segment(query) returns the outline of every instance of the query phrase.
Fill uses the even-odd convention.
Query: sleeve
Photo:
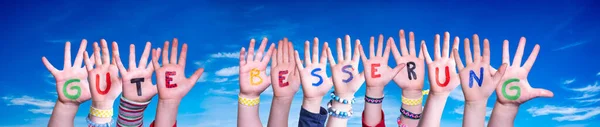
[[[381,110],[381,115],[382,113],[381,119],[377,125],[373,126],[366,125],[365,122],[364,115],[365,117],[364,112],[363,110],[363,112],[361,120],[362,122],[362,127],[385,127],[385,123],[384,116],[385,116],[383,110]]]
[[[310,112],[303,108],[301,108],[299,120],[298,125],[298,127],[323,127],[325,126],[325,122],[327,118],[327,112],[324,107],[320,107],[320,111],[318,114]]]

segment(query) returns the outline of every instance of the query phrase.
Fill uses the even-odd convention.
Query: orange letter
[[[251,70],[250,73],[250,81],[251,85],[255,85],[253,86],[260,85],[262,82],[262,78],[258,75],[260,74],[260,70],[259,70],[255,68]],[[255,83],[254,78],[258,78],[258,82],[257,80]]]
[[[371,77],[374,78],[378,78],[382,76],[379,74],[374,73],[377,71],[376,67],[380,67],[380,64],[379,63],[375,63],[371,65]]]

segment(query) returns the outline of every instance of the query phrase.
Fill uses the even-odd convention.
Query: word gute
[[[311,75],[316,77],[320,80],[318,82],[314,83],[311,84],[314,86],[319,86],[323,83],[323,79],[320,75],[316,74],[317,72],[323,70],[320,68],[316,68],[311,71]]]
[[[446,87],[448,84],[450,80],[449,68],[447,65],[445,68],[445,79],[444,83],[440,83],[439,74],[439,68],[437,67],[435,68],[436,78],[437,85],[442,87]]]
[[[521,92],[521,88],[518,86],[512,86],[508,89],[511,90],[515,90],[516,92],[516,94],[514,95],[508,95],[507,91],[506,93],[506,88],[508,84],[515,82],[520,82],[520,80],[516,78],[512,78],[507,80],[503,83],[502,89],[502,93],[505,98],[509,100],[517,100],[520,96]]]
[[[62,91],[63,91],[63,95],[69,99],[74,100],[78,99],[81,95],[81,90],[80,86],[76,86],[76,85],[69,88],[69,89],[74,90],[75,90],[78,92],[74,95],[72,95],[68,94],[67,90],[67,86],[72,83],[75,83],[80,82],[80,79],[70,79],[68,80],[64,83]]]
[[[100,85],[100,75],[98,74],[96,74],[96,79],[95,83],[96,89],[97,92],[102,95],[106,95],[110,90],[111,86],[111,82],[110,73],[106,73],[106,86],[105,90],[101,90]]]
[[[347,74],[350,76],[346,79],[342,80],[345,84],[346,83],[350,82],[353,78],[352,72],[350,71],[354,71],[354,68],[350,65],[346,65],[342,68],[342,72]],[[351,70],[348,70],[349,69]]]
[[[288,74],[288,70],[284,70],[286,71],[279,71],[278,76],[279,85],[280,87],[284,87],[289,85],[289,82],[285,82],[285,83],[283,82],[285,79],[286,78],[285,75]]]
[[[175,84],[171,84],[171,80],[172,82],[173,80],[172,76],[176,75],[176,72],[172,71],[169,71],[165,72],[165,82],[166,88],[174,88],[178,86],[175,82]]]
[[[141,87],[141,82],[144,82],[144,78],[134,78],[130,80],[131,83],[135,83],[136,84],[137,94],[139,96],[143,95],[142,94]]]
[[[260,76],[260,70],[259,70],[255,68],[253,68],[250,72],[250,84],[254,86],[259,85],[263,82],[263,80]],[[255,78],[259,79],[257,80],[259,81],[254,81]]]
[[[408,70],[407,71],[409,80],[417,80],[417,76],[415,71],[414,70],[416,69],[416,65],[415,63],[411,61],[412,62],[407,62],[407,64],[406,65]]]
[[[382,76],[380,74],[376,74],[376,70],[377,71],[379,70],[375,67],[379,67],[382,66],[378,63],[373,63],[375,64],[371,64],[371,77],[374,78],[378,78]]]
[[[479,87],[483,86],[482,85],[482,82],[484,78],[483,76],[484,70],[484,69],[482,66],[480,69],[480,75],[478,78],[477,76],[473,70],[470,70],[469,75],[470,75],[469,78],[469,88],[472,88],[473,84],[473,80],[477,81]]]

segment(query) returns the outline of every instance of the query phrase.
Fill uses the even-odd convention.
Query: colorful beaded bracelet
[[[400,110],[402,114],[402,116],[407,117],[405,118],[415,119],[419,119],[421,118],[421,114],[416,114],[404,109],[405,108],[401,108],[401,110]]]
[[[347,119],[351,117],[352,117],[353,113],[352,109],[349,109],[349,111],[342,111],[335,109],[332,108],[332,104],[333,100],[330,100],[327,105],[328,109],[328,114],[331,116],[343,119]]]
[[[372,98],[365,95],[365,102],[373,104],[381,104],[384,98],[385,97],[377,98]]]
[[[332,100],[345,104],[349,104],[347,103],[352,104],[356,103],[355,102],[355,99],[353,98],[349,100],[340,98],[338,95],[337,97],[333,91],[330,95],[332,99]]]

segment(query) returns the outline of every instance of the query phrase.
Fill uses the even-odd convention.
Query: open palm
[[[383,35],[380,34],[377,49],[377,54],[375,54],[374,45],[374,37],[370,37],[370,59],[365,56],[364,50],[361,45],[359,48],[361,55],[361,59],[364,64],[364,67],[366,74],[364,74],[367,83],[367,87],[383,87],[389,83],[399,72],[403,67],[404,69],[404,64],[399,64],[393,69],[388,66],[388,62],[390,51],[390,47],[392,38],[388,39],[385,49],[382,54],[383,40],[384,40]]]
[[[456,71],[456,64],[453,57],[455,56],[450,56],[449,53],[450,36],[448,32],[445,32],[444,37],[444,41],[443,52],[440,52],[440,38],[439,34],[435,36],[434,43],[434,49],[435,61],[432,60],[427,50],[426,44],[423,40],[420,47],[424,53],[426,58],[426,62],[428,66],[429,74],[429,79],[431,91],[431,94],[449,94],[453,90],[460,84],[458,75]],[[453,49],[458,49],[458,45],[459,41],[457,36],[454,40]]]
[[[271,83],[266,74],[266,68],[271,56],[272,56],[272,52],[274,48],[273,44],[270,45],[266,55],[263,57],[264,51],[266,46],[268,42],[268,38],[263,38],[255,58],[254,54],[255,42],[254,38],[250,42],[249,50],[246,55],[245,48],[241,48],[240,55],[240,64],[239,71],[240,95],[251,96],[248,98],[255,98],[259,96]]]
[[[499,83],[496,88],[496,92],[498,99],[496,100],[502,104],[506,104],[519,105],[525,102],[534,98],[541,97],[553,97],[553,92],[545,89],[536,88],[532,88],[528,82],[527,78],[528,74],[532,67],[534,63],[539,52],[540,46],[536,44],[532,52],[526,62],[521,67],[521,62],[526,42],[526,40],[523,36],[520,40],[513,62],[506,70]],[[509,41],[505,40],[503,46],[503,63],[506,64],[510,63],[508,43]]]
[[[139,63],[140,65],[136,67],[135,58],[135,47],[132,43],[130,47],[129,62],[129,71],[124,67],[120,58],[120,54],[118,49],[118,45],[115,43],[113,43],[113,54],[116,59],[117,65],[121,74],[123,81],[123,97],[136,102],[146,102],[156,95],[157,91],[157,87],[152,84],[152,79],[151,77],[154,71],[154,68],[151,62],[149,66],[147,65],[151,47],[151,43],[147,42],[141,59]]]
[[[466,59],[465,61],[467,66],[465,67],[462,62],[457,49],[453,49],[453,54],[459,70],[460,80],[462,85],[462,89],[465,96],[465,100],[468,102],[482,101],[486,101],[493,92],[496,86],[503,74],[507,66],[504,64],[498,69],[500,71],[492,72],[490,64],[490,53],[489,42],[486,38],[484,41],[484,47],[483,56],[480,55],[480,50],[479,37],[475,34],[473,37],[473,44],[474,54],[471,54],[470,42],[468,38],[465,38],[464,43],[464,54]]]
[[[304,57],[305,57],[304,61],[306,66],[303,65],[300,59],[298,51],[295,51],[295,57],[297,66],[300,71],[300,76],[302,84],[302,88],[304,93],[304,98],[320,98],[324,96],[331,88],[333,84],[331,80],[326,73],[326,64],[327,60],[325,51],[328,47],[327,43],[324,44],[322,53],[320,59],[318,53],[319,49],[318,46],[319,42],[318,38],[315,37],[313,42],[312,61],[310,57],[311,57],[310,42],[306,40],[304,47]]]
[[[111,56],[108,50],[108,44],[103,38],[101,41],[101,48],[99,47],[97,42],[93,42],[94,50],[93,56],[96,62],[91,62],[91,60],[87,59],[88,53],[84,52],[86,58],[84,59],[88,72],[88,78],[91,84],[90,84],[92,99],[95,102],[99,102],[111,106],[116,98],[118,97],[122,90],[122,84],[121,80],[118,75],[118,69],[114,59],[114,57],[111,63]],[[106,108],[113,108],[111,107],[103,107]],[[104,108],[102,107],[95,107],[98,108]]]
[[[416,53],[415,44],[414,33],[412,32],[409,33],[409,48],[407,48],[404,30],[400,30],[399,34],[400,38],[400,50],[402,53],[402,55],[400,54],[394,41],[391,42],[393,55],[397,64],[404,64],[407,66],[399,72],[393,79],[398,86],[404,90],[412,90],[421,91],[423,88],[424,79],[425,67],[423,52],[419,51],[418,58]]]
[[[300,78],[299,71],[296,66],[296,63],[294,57],[294,50],[293,43],[289,42],[287,38],[285,38],[281,41],[279,41],[277,51],[273,53],[271,61],[271,81],[274,93],[274,96],[280,96],[289,97],[294,95],[298,91],[300,84]]]
[[[58,101],[65,103],[73,103],[77,105],[90,99],[91,95],[89,89],[89,83],[87,79],[88,71],[82,66],[83,58],[83,54],[86,48],[87,40],[83,39],[81,43],[80,47],[76,56],[74,65],[71,67],[71,47],[70,42],[66,42],[65,46],[64,59],[64,65],[63,70],[58,70],[48,61],[46,57],[42,57],[42,61],[46,67],[54,77],[56,81],[56,88],[58,95]]]
[[[178,61],[177,59],[178,41],[175,37],[171,50],[171,54],[170,58],[168,53],[169,49],[169,43],[167,40],[164,44],[164,52],[159,48],[155,50],[152,50],[152,64],[156,73],[157,87],[160,100],[180,100],[193,88],[197,81],[203,73],[204,69],[202,68],[197,69],[189,78],[186,78],[185,73],[185,67],[186,63],[187,51],[188,47],[186,43],[183,44],[179,59]],[[158,60],[161,56],[162,51],[162,65],[158,64]]]
[[[337,46],[338,63],[336,64],[330,48],[328,46],[327,49],[328,58],[332,71],[332,77],[335,89],[336,95],[345,97],[349,96],[353,96],[355,92],[359,89],[361,85],[365,82],[364,73],[359,73],[358,69],[359,59],[360,59],[358,47],[360,46],[360,41],[356,40],[353,56],[351,56],[352,50],[351,51],[350,36],[346,34],[345,39],[345,52],[342,48],[342,43],[340,38],[337,39],[336,48]]]

